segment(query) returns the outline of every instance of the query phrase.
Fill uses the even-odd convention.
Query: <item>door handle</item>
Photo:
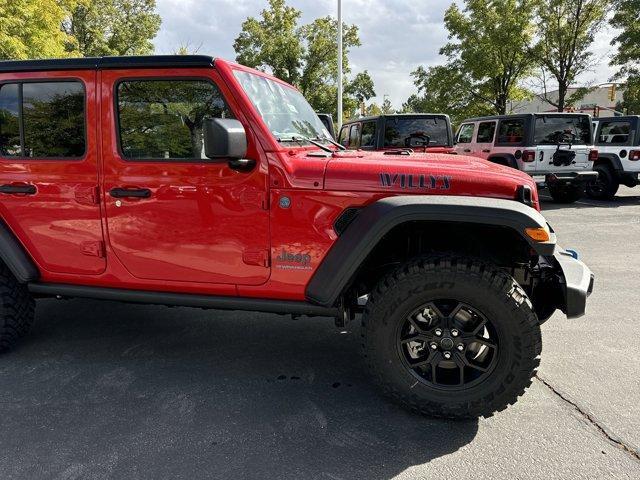
[[[466,153],[470,153],[471,151],[471,149],[464,149],[463,151]]]
[[[492,151],[489,149],[483,149],[482,152],[485,153],[489,153]]]
[[[0,193],[11,194],[24,194],[31,195],[36,193],[36,188],[34,185],[22,184],[5,184],[0,186]]]
[[[149,198],[151,195],[151,191],[146,188],[114,188],[109,191],[110,196],[117,198],[128,198],[126,197],[135,198]]]

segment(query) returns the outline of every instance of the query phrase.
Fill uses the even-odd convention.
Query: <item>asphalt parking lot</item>
[[[358,353],[357,330],[341,335],[329,319],[292,319],[276,315],[130,305],[84,300],[40,300],[35,331],[18,349],[0,357],[0,479],[198,479],[267,479],[562,478],[640,478],[640,189],[622,188],[616,200],[609,202],[585,201],[562,208],[544,200],[544,213],[555,228],[563,246],[575,248],[596,274],[596,289],[589,302],[587,317],[569,321],[557,314],[543,326],[543,359],[538,378],[519,403],[490,419],[470,422],[440,421],[410,414],[383,399],[367,381]]]

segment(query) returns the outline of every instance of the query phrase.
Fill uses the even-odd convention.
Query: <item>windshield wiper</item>
[[[300,134],[294,134],[289,137],[285,138],[279,137],[277,138],[278,142],[289,142],[287,141],[296,142],[300,142],[304,141],[308,142],[329,153],[333,153],[333,150],[313,139],[307,137]]]

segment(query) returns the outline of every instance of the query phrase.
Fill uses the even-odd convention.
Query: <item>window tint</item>
[[[477,137],[476,143],[491,143],[493,142],[496,126],[496,122],[484,122],[479,123]]]
[[[534,140],[534,144],[556,144],[560,142],[569,142],[585,144],[591,144],[591,123],[589,117],[586,115],[563,116],[559,115],[541,115],[536,117],[535,121]]]
[[[524,119],[508,119],[500,121],[497,140],[496,143],[505,144],[521,144],[524,139]]]
[[[474,128],[474,124],[462,124],[458,132],[458,136],[457,143],[471,143],[473,136]]]
[[[449,144],[448,127],[447,123],[445,119],[429,118],[406,118],[397,117],[393,118],[388,118],[385,123],[385,136],[384,147],[410,147],[412,138],[425,139],[429,136],[429,146],[445,146]]]
[[[635,133],[631,131],[631,123],[624,121],[613,121],[611,122],[603,122],[599,133],[598,142],[600,144],[609,144],[626,145],[630,144],[630,141]]]
[[[338,142],[342,145],[346,147],[348,146],[348,138],[349,126],[344,126],[346,127],[342,127],[339,135],[339,139]]]
[[[349,148],[355,149],[359,148],[360,126],[360,124],[355,124],[351,126],[349,141]]]
[[[64,157],[68,158],[83,157],[85,150],[85,97],[83,85],[79,82],[24,82],[26,83],[4,85],[0,90],[0,152],[6,156],[22,156],[32,158]],[[22,116],[20,116],[20,105],[18,101],[22,93]],[[19,133],[22,125],[22,135]]]
[[[375,137],[376,133],[376,122],[364,122],[362,128],[361,147],[374,147],[376,141]]]
[[[120,143],[124,158],[131,159],[204,159],[203,125],[206,118],[233,118],[217,87],[205,80],[137,80],[121,82],[118,86],[118,104]]]
[[[21,146],[19,118],[19,84],[5,84],[0,87],[0,154],[4,156],[18,156],[22,155]]]

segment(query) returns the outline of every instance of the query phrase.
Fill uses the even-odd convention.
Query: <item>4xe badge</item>
[[[311,256],[307,253],[293,253],[282,248],[281,252],[275,259],[275,267],[279,269],[294,270],[311,270]]]
[[[432,190],[436,189],[443,190],[450,190],[452,176],[440,175],[410,174],[401,173],[379,173],[380,185],[384,187],[397,187],[405,189],[417,189]]]

